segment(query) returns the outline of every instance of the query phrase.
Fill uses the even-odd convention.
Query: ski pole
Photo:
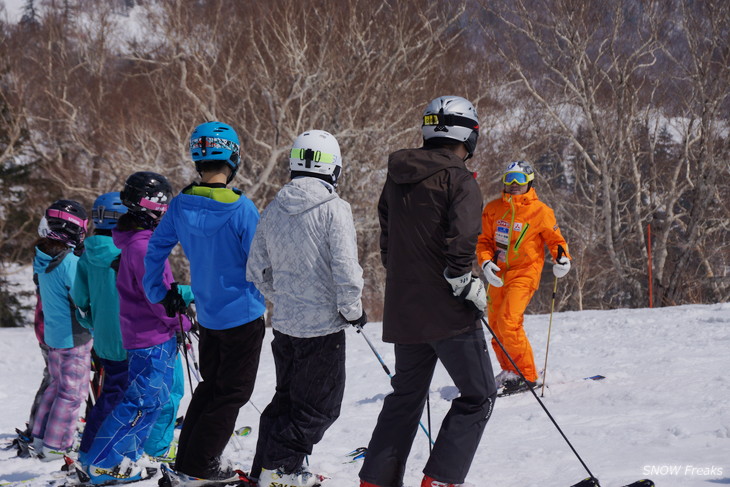
[[[546,385],[547,366],[552,324],[554,307],[557,287],[557,277],[555,277],[554,281],[552,297],[548,333],[546,347],[545,362],[543,370],[543,382],[540,396],[544,398],[544,392]]]
[[[193,371],[199,384],[202,380],[199,371],[199,367],[194,349],[191,338],[186,333],[187,343],[186,349],[189,349],[192,359],[194,367]]]
[[[529,390],[538,402],[556,428],[591,478],[595,478],[585,463],[562,430],[546,407],[532,387],[528,387]],[[483,315],[480,320],[490,333],[500,348],[522,379],[526,382],[528,381],[523,374],[494,332]]]
[[[355,325],[356,330],[357,328],[357,333],[361,334],[376,357],[380,363],[383,369],[390,379],[394,378],[389,369],[380,355],[377,351],[367,336],[363,331],[362,325]],[[429,446],[431,447],[434,443],[429,430],[425,427],[421,421],[419,421],[420,427],[429,439]]]
[[[558,276],[554,277],[554,281],[551,304],[551,308],[549,322],[549,326],[546,347],[545,362],[543,370],[543,382],[541,392],[541,397],[544,397],[544,392],[546,385],[546,378],[548,358],[549,348],[551,333],[552,322],[556,296],[557,286],[557,277]],[[564,253],[564,248],[559,244],[558,247],[556,262],[560,261]]]
[[[192,382],[191,371],[188,356],[186,344],[186,334],[184,328],[182,317],[182,313],[178,312],[177,314],[180,328],[180,332],[182,333],[182,338],[183,342],[182,344],[184,357],[188,374],[189,383],[191,392],[194,390]],[[174,281],[171,285],[171,290],[177,293],[178,291],[178,283]]]
[[[428,431],[431,431],[432,427],[431,420],[430,396],[430,392],[427,396],[427,402],[426,400],[427,410],[427,417]],[[432,452],[432,447],[433,443],[430,441],[429,444],[429,454],[433,453]]]

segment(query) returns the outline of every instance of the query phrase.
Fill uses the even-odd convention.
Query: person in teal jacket
[[[78,263],[76,277],[71,295],[77,307],[76,315],[80,324],[94,332],[94,350],[100,361],[103,372],[102,390],[87,418],[79,450],[79,460],[84,466],[87,462],[86,456],[103,421],[123,398],[128,384],[128,367],[127,352],[123,347],[119,316],[119,298],[116,286],[117,272],[121,250],[114,245],[111,233],[118,220],[128,210],[122,203],[119,191],[99,195],[93,206],[92,215],[95,227],[94,235],[85,239],[85,251]],[[184,379],[181,360],[178,355],[170,398],[165,404],[144,446],[145,453],[154,458],[167,460],[168,450],[173,450],[174,425],[180,401],[184,393]]]
[[[73,200],[57,200],[46,210],[38,229],[41,238],[36,244],[33,266],[43,307],[45,322],[43,339],[49,348],[48,363],[50,382],[44,393],[36,413],[36,420],[32,430],[34,452],[42,460],[47,461],[62,458],[73,446],[80,409],[87,394],[90,370],[90,353],[93,342],[91,333],[79,324],[73,313],[74,305],[69,293],[75,279],[78,257],[73,251],[82,247],[88,222],[87,214],[82,205]]]

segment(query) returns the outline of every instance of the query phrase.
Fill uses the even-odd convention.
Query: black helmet
[[[88,222],[87,212],[81,204],[72,200],[57,200],[46,210],[39,226],[38,232],[41,237],[46,237],[50,239],[60,241],[70,246],[75,247],[81,244],[85,238]]]
[[[121,202],[129,209],[129,213],[148,228],[154,228],[167,209],[172,196],[172,187],[165,177],[157,173],[146,171],[134,173],[127,178],[124,188],[120,194]]]

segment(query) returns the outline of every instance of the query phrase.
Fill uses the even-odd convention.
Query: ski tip
[[[571,486],[572,487],[600,487],[600,484],[597,478],[591,477],[589,477]]]
[[[236,429],[234,433],[238,436],[249,436],[252,431],[252,427],[250,426],[243,426],[243,427]]]
[[[655,487],[655,483],[651,480],[647,479],[643,479],[637,481],[630,484],[625,485],[622,487]]]
[[[595,375],[593,376],[585,377],[584,380],[592,380],[596,381],[605,379],[606,377],[602,375]]]

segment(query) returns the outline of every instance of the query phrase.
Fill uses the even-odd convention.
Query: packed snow
[[[645,309],[554,313],[546,387],[542,400],[590,470],[605,487],[619,486],[641,478],[652,478],[658,486],[698,487],[730,483],[730,379],[728,374],[730,341],[730,303]],[[474,487],[568,487],[589,475],[531,394],[499,398],[465,484]],[[390,391],[389,380],[365,340],[352,329],[348,331],[347,387],[340,417],[308,459],[312,470],[330,476],[327,487],[357,487],[360,463],[348,463],[347,453],[367,443],[385,397]],[[0,400],[3,412],[0,418],[0,442],[10,442],[15,428],[24,426],[44,365],[32,328],[0,329]],[[223,457],[249,469],[256,444],[259,410],[265,407],[274,392],[275,376],[269,344],[273,336],[268,329],[253,401],[242,408],[236,426],[253,425],[253,434],[229,445]],[[24,486],[45,485],[61,467],[61,461],[42,463],[36,459],[17,459],[14,450],[0,450],[0,484],[22,482]],[[438,368],[432,383],[430,398],[433,431],[437,433],[440,422],[457,392],[443,368]],[[405,487],[419,487],[429,450],[427,437],[419,430],[412,449],[405,478]],[[540,368],[544,366],[549,315],[528,315],[524,323]],[[364,330],[386,362],[393,369],[393,346],[380,341],[382,323],[369,323]],[[157,485],[157,478],[135,484],[141,487]],[[599,374],[607,378],[597,381],[583,379]],[[188,392],[180,408],[183,413],[190,397]]]

